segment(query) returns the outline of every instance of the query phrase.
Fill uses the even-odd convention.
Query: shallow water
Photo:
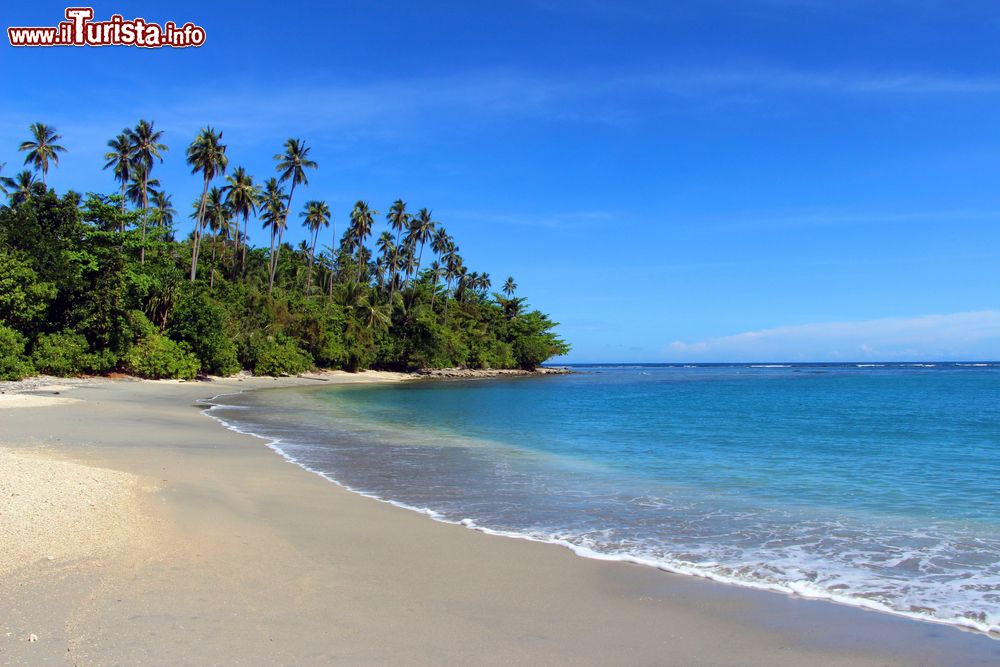
[[[587,556],[629,560],[724,581],[817,597],[995,632],[1000,624],[1000,364],[939,364],[827,365],[589,366],[569,376],[266,390],[221,398],[211,413],[239,430],[267,437],[286,457],[358,491],[478,528],[562,543]]]

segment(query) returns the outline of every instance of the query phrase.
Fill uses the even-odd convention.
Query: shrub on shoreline
[[[34,370],[25,354],[26,338],[18,332],[8,327],[0,325],[0,380],[19,380],[33,374]]]

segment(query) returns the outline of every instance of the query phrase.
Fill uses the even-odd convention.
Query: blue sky
[[[242,164],[259,179],[274,175],[273,155],[290,135],[307,139],[320,166],[296,200],[326,199],[341,225],[355,200],[366,199],[383,214],[398,196],[414,208],[427,206],[456,238],[471,270],[488,271],[497,283],[511,273],[533,305],[552,314],[575,349],[566,361],[712,361],[1000,358],[1000,8],[991,2],[807,0],[706,0],[702,2],[572,0],[369,2],[323,3],[93,3],[98,20],[117,12],[154,21],[196,22],[208,31],[205,47],[186,50],[115,48],[0,49],[6,93],[0,99],[0,160],[7,175],[20,167],[16,146],[36,119],[57,126],[69,151],[48,181],[58,189],[111,192],[115,183],[101,168],[106,140],[141,117],[155,120],[171,149],[155,173],[183,213],[201,188],[183,163],[183,150],[202,124],[224,130],[232,166]],[[37,1],[6,6],[3,25],[56,25],[66,5]],[[252,241],[266,245],[266,235],[255,228]]]

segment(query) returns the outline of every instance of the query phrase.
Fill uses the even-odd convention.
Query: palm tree
[[[23,170],[15,175],[15,177],[4,177],[0,179],[9,197],[11,206],[16,206],[30,199],[32,195],[35,184],[38,182],[32,172],[27,170]]]
[[[155,130],[152,122],[140,119],[135,128],[130,130],[126,130],[126,135],[131,145],[134,165],[140,185],[142,215],[142,244],[140,248],[140,264],[144,266],[146,229],[148,213],[148,195],[147,181],[152,170],[155,158],[163,162],[162,153],[168,149],[166,145],[160,142],[164,132]]]
[[[317,163],[309,159],[308,155],[311,149],[305,146],[305,142],[299,139],[290,138],[284,143],[285,149],[284,153],[277,154],[273,157],[278,163],[276,167],[279,174],[279,179],[282,183],[290,181],[291,183],[283,216],[283,227],[287,225],[287,220],[290,209],[295,186],[300,183],[308,185],[305,168],[316,169]],[[274,278],[277,267],[276,257],[272,263],[269,279],[269,293],[273,288]]]
[[[143,206],[150,196],[154,196],[160,184],[157,179],[149,179],[145,164],[137,161],[133,166],[132,171],[131,180],[125,192],[126,199],[137,206]]]
[[[56,131],[54,127],[41,123],[36,122],[29,126],[33,139],[22,142],[18,150],[28,152],[24,162],[25,165],[31,164],[36,172],[40,171],[42,175],[42,183],[45,184],[50,161],[57,166],[59,158],[58,153],[67,151],[64,147],[55,143],[62,138]]]
[[[449,246],[452,242],[451,238],[443,227],[438,227],[431,240],[431,246],[432,250],[439,258],[443,258],[447,251]]]
[[[171,197],[161,190],[154,193],[153,198],[154,207],[153,217],[163,236],[164,240],[167,240],[172,232],[172,227],[176,211],[172,205]]]
[[[309,260],[306,281],[306,292],[308,292],[311,286],[311,278],[313,265],[315,257],[315,250],[320,229],[324,227],[329,227],[330,221],[330,210],[325,201],[318,201],[315,200],[307,202],[305,210],[300,214],[304,219],[304,224],[312,233],[312,241],[309,253]]]
[[[351,213],[351,224],[350,237],[357,250],[358,271],[357,282],[361,282],[363,270],[368,260],[364,258],[364,242],[370,236],[374,222],[374,216],[378,215],[378,211],[371,210],[367,202],[358,200]]]
[[[126,201],[125,191],[127,184],[131,177],[134,147],[127,134],[127,129],[106,143],[110,149],[104,156],[107,161],[103,168],[107,169],[111,168],[116,181],[121,183],[121,212],[124,213]],[[124,231],[124,221],[119,231]]]
[[[506,280],[502,288],[502,290],[508,298],[512,296],[515,292],[518,287],[513,277],[509,276]]]
[[[270,246],[268,275],[270,279],[270,265],[276,261],[275,241],[284,228],[283,216],[286,195],[277,179],[272,177],[266,181],[258,208],[262,211],[261,220],[265,229],[270,229]],[[280,250],[280,242],[277,250]]]
[[[437,261],[433,261],[430,266],[430,269],[432,277],[432,292],[431,307],[433,308],[437,293],[436,289],[437,283],[442,274],[442,265]]]
[[[224,173],[228,164],[228,159],[225,154],[226,146],[221,144],[222,132],[217,132],[209,126],[202,129],[187,150],[187,162],[192,168],[192,173],[202,173],[204,181],[203,189],[193,241],[190,281],[194,282],[196,276],[201,234],[204,226],[204,218],[206,202],[210,183],[218,174]]]
[[[225,264],[225,249],[230,236],[231,228],[231,211],[225,203],[221,188],[213,187],[208,194],[204,210],[204,218],[206,225],[212,232],[212,252],[210,278],[210,288],[214,286],[214,277],[216,261],[216,256],[220,234],[222,237],[223,260]]]
[[[226,195],[226,203],[231,209],[234,216],[243,218],[243,237],[246,238],[249,215],[256,215],[257,209],[261,196],[261,192],[258,186],[254,184],[253,179],[242,166],[236,168],[233,174],[227,177],[227,186],[222,189]],[[241,268],[245,267],[246,255],[246,246],[244,242],[241,259]],[[239,252],[239,234],[237,234],[237,244],[236,251]]]
[[[485,272],[479,275],[475,285],[475,289],[479,290],[485,293],[489,290],[492,284],[491,279],[488,273]]]
[[[418,260],[413,250],[412,244],[407,244],[400,259],[400,267],[405,277],[403,289],[407,291],[410,280],[410,277],[415,274],[418,266]]]
[[[391,207],[387,215],[387,219],[390,229],[395,231],[395,242],[396,254],[393,255],[390,267],[390,303],[392,299],[392,292],[396,283],[396,273],[398,266],[398,254],[401,249],[400,244],[400,235],[403,229],[409,229],[410,216],[406,211],[406,204],[401,199],[397,199]]]
[[[445,317],[444,321],[447,325],[448,315],[448,308],[450,301],[448,294],[451,290],[452,282],[463,276],[466,270],[458,253],[459,248],[450,240],[448,246],[442,258],[445,263],[445,277],[447,285],[445,296]]]
[[[395,254],[395,246],[391,232],[387,231],[383,231],[376,242],[376,247],[380,253],[377,262],[377,274],[379,289],[383,289],[384,279],[384,272],[389,266],[391,259]]]
[[[0,193],[6,195],[7,193],[3,177],[0,177]],[[7,163],[0,163],[0,172],[6,164]]]
[[[391,318],[388,304],[379,304],[373,294],[369,294],[361,297],[357,309],[359,316],[369,330],[377,327],[381,329],[387,328],[391,322]]]
[[[410,227],[410,236],[414,244],[419,244],[419,248],[416,267],[414,273],[418,272],[422,263],[422,254],[425,243],[432,238],[437,223],[433,221],[431,212],[426,208],[422,208],[412,220]]]

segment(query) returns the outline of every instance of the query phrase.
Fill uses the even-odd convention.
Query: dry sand
[[[951,629],[834,605],[725,586],[636,566],[582,559],[559,547],[485,535],[354,495],[283,460],[255,438],[228,431],[201,413],[196,399],[236,390],[320,382],[363,381],[367,376],[327,375],[296,379],[241,378],[207,383],[95,382],[63,389],[77,401],[54,406],[21,407],[0,412],[0,479],[0,510],[0,627],[0,664],[160,665],[475,664],[792,665],[1000,665],[1000,642]],[[407,376],[382,376],[366,379],[399,381]]]
[[[55,459],[37,450],[22,453],[0,448],[0,523],[3,538],[0,542],[0,578],[10,579],[23,569],[29,569],[40,561],[71,563],[84,559],[89,561],[125,548],[128,542],[143,540],[145,514],[139,504],[141,480],[134,475]]]

